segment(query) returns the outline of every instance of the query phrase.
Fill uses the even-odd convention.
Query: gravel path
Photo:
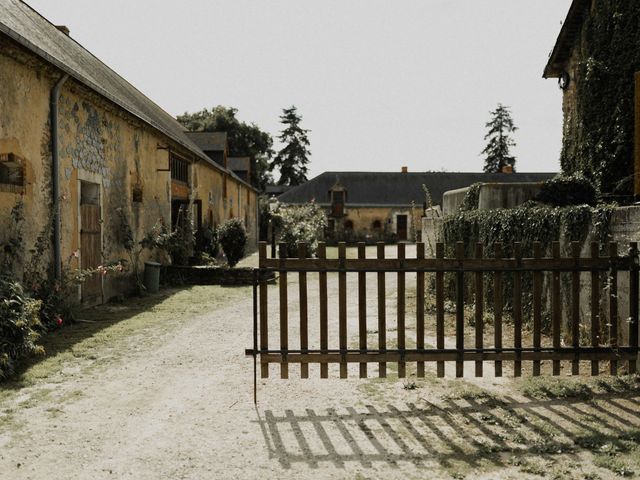
[[[558,423],[571,423],[571,408],[559,403],[551,412],[540,412],[531,407],[528,419],[536,417],[541,425],[515,420],[525,400],[510,393],[513,407],[483,403],[496,391],[505,391],[508,380],[491,379],[458,381],[454,386],[429,376],[424,380],[358,380],[355,364],[348,380],[338,380],[336,365],[329,380],[320,380],[318,370],[312,366],[309,380],[300,380],[297,366],[290,369],[290,381],[279,380],[276,366],[271,367],[272,378],[259,381],[258,406],[253,405],[252,390],[253,372],[251,359],[244,356],[244,349],[251,346],[251,289],[245,288],[198,287],[205,298],[222,298],[205,314],[192,315],[179,308],[162,323],[120,339],[114,334],[112,343],[75,362],[68,362],[61,370],[19,390],[5,392],[0,401],[0,479],[92,479],[115,478],[148,479],[275,479],[456,478],[523,478],[522,465],[509,462],[511,448],[518,448],[518,435],[544,438],[545,415]],[[627,423],[612,420],[601,428],[619,434],[619,429],[639,426],[637,399],[622,398],[607,407]],[[290,318],[297,318],[297,282],[290,278]],[[349,302],[350,332],[357,323],[357,303]],[[317,313],[310,309],[310,338],[317,338]],[[349,281],[350,296],[357,293],[355,274]],[[310,276],[310,301],[313,306],[317,296]],[[457,387],[476,393],[450,396]],[[270,304],[275,308],[277,286],[270,291]],[[337,300],[336,283],[331,282],[329,296]],[[396,316],[390,293],[388,319]],[[367,285],[374,299],[375,281]],[[291,339],[298,338],[292,320]],[[271,339],[278,339],[277,329],[271,330]],[[482,414],[496,420],[486,424]],[[575,434],[568,425],[565,436]],[[409,278],[408,291],[416,289]],[[389,293],[395,280],[389,278]],[[391,321],[389,336],[395,335]],[[579,424],[580,432],[589,426]]]

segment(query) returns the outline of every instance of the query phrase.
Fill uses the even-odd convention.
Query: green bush
[[[304,205],[296,206],[278,205],[272,214],[275,226],[279,233],[279,241],[286,244],[288,257],[297,257],[297,243],[305,243],[307,246],[307,252],[310,257],[316,254],[318,239],[322,238],[324,230],[327,225],[327,219],[324,210],[315,203],[312,202]]]
[[[211,226],[202,226],[196,233],[196,239],[195,250],[196,254],[205,254],[214,258],[218,255],[219,245],[218,234]]]
[[[0,278],[0,379],[7,378],[14,373],[17,361],[31,355],[44,353],[44,349],[36,344],[41,331],[40,314],[41,302],[28,297],[19,283]]]
[[[559,176],[544,182],[541,190],[534,200],[552,206],[562,207],[574,205],[585,205],[595,206],[598,199],[597,191],[591,182],[581,174],[566,176]]]
[[[245,247],[247,239],[247,234],[244,226],[241,220],[237,219],[229,219],[220,225],[217,232],[219,243],[223,250],[227,258],[227,261],[230,267],[235,266],[243,257],[245,253]]]

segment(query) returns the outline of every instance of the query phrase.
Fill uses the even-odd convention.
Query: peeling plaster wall
[[[127,213],[137,241],[161,219],[170,222],[170,173],[157,171],[168,167],[168,152],[157,147],[168,144],[177,151],[181,148],[130,115],[71,80],[62,88],[59,113],[60,177],[63,261],[80,246],[79,196],[81,180],[99,184],[102,204],[103,258],[105,262],[127,258],[122,242],[119,217],[116,209],[122,208]],[[15,153],[26,159],[26,189],[24,197],[26,222],[23,229],[25,255],[49,221],[51,204],[50,188],[51,152],[50,146],[49,97],[51,89],[60,75],[28,53],[2,39],[0,49],[0,153]],[[105,280],[103,299],[107,300],[131,287],[131,279]],[[0,218],[5,223],[19,194],[0,192]],[[132,202],[132,192],[134,184],[142,188],[142,202]],[[72,260],[70,267],[79,267],[78,261]]]

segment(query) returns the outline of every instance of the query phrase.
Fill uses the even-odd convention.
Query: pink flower
[[[63,320],[62,316],[58,315],[56,319],[56,322],[57,326],[61,326],[63,324]]]

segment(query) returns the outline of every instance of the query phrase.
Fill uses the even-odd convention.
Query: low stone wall
[[[443,196],[443,200],[442,211],[444,216],[448,215],[453,214],[458,210],[462,203],[470,187],[466,187],[462,188],[445,192]]]
[[[244,286],[253,284],[253,268],[233,268],[214,266],[163,266],[161,272],[161,283],[167,285],[213,285]],[[268,281],[275,281],[275,273],[271,272],[262,275]]]
[[[483,210],[501,208],[514,208],[535,197],[541,189],[542,183],[484,183],[480,188],[478,203],[478,209]]]

